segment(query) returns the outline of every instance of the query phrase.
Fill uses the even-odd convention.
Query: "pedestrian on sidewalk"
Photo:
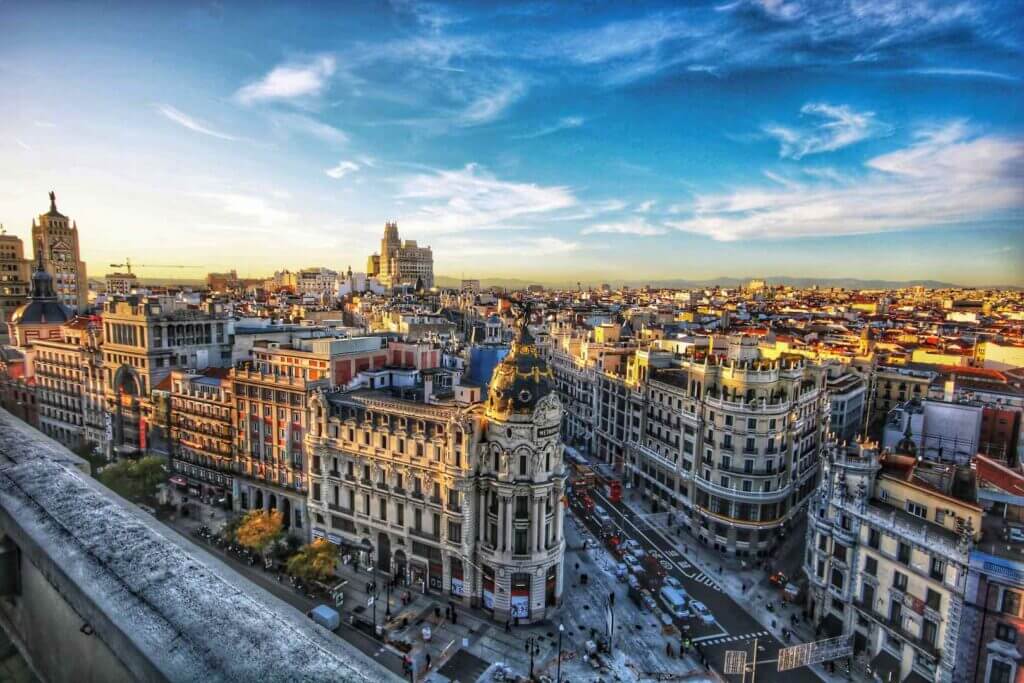
[[[505,627],[505,631],[507,632],[511,632],[511,623],[509,619],[507,619],[506,622]]]
[[[429,670],[431,666],[431,656],[428,651],[425,655],[425,665],[426,663],[425,669]]]

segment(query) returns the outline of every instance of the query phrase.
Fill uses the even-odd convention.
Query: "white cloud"
[[[552,236],[523,237],[503,235],[500,240],[491,240],[460,237],[444,237],[438,243],[436,251],[446,253],[446,258],[456,261],[477,257],[499,255],[508,259],[545,256],[575,252],[582,248],[581,243]]]
[[[913,145],[868,160],[866,174],[855,182],[804,184],[775,188],[748,188],[726,193],[696,196],[690,219],[669,223],[675,228],[724,241],[744,239],[850,235],[979,222],[1024,208],[1024,184],[1021,177],[1024,166],[1024,141],[1020,138],[974,135],[963,122],[955,122],[919,132]]]
[[[19,138],[15,138],[14,140],[17,145],[26,151],[32,151],[32,147],[30,146]]]
[[[470,164],[459,170],[441,170],[409,176],[403,180],[399,192],[399,198],[415,201],[418,205],[417,215],[410,217],[420,231],[451,232],[501,226],[510,220],[528,218],[534,219],[575,206],[578,201],[569,188],[562,186],[541,186],[536,184],[504,181],[498,179],[475,164]]]
[[[652,209],[656,203],[656,200],[648,200],[641,203],[637,206],[637,212],[644,213],[649,213]]]
[[[938,76],[988,79],[1010,81],[1020,81],[1019,77],[999,72],[979,69],[963,68],[939,67],[931,67],[927,68],[916,68],[908,69],[907,72],[916,74]]]
[[[349,174],[359,170],[360,166],[355,162],[346,160],[342,160],[335,166],[325,170],[326,175],[335,179],[340,179]]]
[[[166,118],[179,125],[198,133],[224,140],[233,141],[239,139],[233,136],[213,129],[201,122],[173,107],[165,104],[161,104],[156,106],[157,111]]]
[[[568,129],[580,128],[586,120],[580,116],[567,116],[559,119],[555,123],[537,130],[533,132],[520,135],[514,137],[518,139],[531,139],[545,136]]]
[[[323,90],[329,78],[334,74],[336,67],[335,57],[328,55],[321,55],[304,64],[291,64],[277,66],[262,78],[241,88],[236,94],[236,99],[245,104],[266,100],[285,99],[319,95]]]
[[[349,137],[345,132],[335,127],[303,114],[276,114],[270,119],[276,127],[292,132],[310,136],[328,143],[338,145],[348,143]]]
[[[525,94],[527,90],[525,82],[515,78],[510,78],[501,82],[492,88],[486,89],[474,95],[473,99],[461,112],[458,117],[459,123],[466,126],[478,125],[490,122],[502,116],[505,111]]]
[[[644,220],[635,219],[619,222],[598,224],[586,227],[581,232],[582,235],[598,234],[624,234],[642,236],[654,236],[666,234],[667,230],[660,226],[654,225]]]
[[[869,138],[890,133],[891,127],[876,120],[874,112],[858,112],[846,105],[832,105],[825,103],[807,103],[801,109],[801,114],[815,117],[818,122],[808,127],[795,128],[774,124],[769,124],[763,127],[764,132],[778,140],[780,144],[780,156],[798,159],[808,155],[837,150]]]
[[[197,196],[217,201],[220,205],[220,209],[225,213],[253,220],[263,226],[271,226],[285,222],[293,218],[291,213],[272,207],[263,197],[236,193],[204,193]]]

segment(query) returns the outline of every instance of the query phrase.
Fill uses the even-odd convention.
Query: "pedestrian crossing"
[[[712,637],[706,640],[701,638],[694,639],[695,642],[700,642],[702,645],[709,646],[749,640],[756,638],[766,637],[770,635],[767,631],[737,635],[724,636],[716,637]]]

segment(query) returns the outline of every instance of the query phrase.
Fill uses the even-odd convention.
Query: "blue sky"
[[[438,274],[568,281],[775,275],[947,280],[967,284],[1024,284],[1024,152],[1022,14],[1014,2],[724,0],[718,3],[294,3],[4,3],[0,13],[0,223],[26,238],[32,215],[46,210],[46,191],[56,189],[61,210],[77,219],[91,275],[128,255],[138,264],[187,264],[197,269],[139,269],[143,275],[192,275],[234,266],[247,275],[312,265],[362,270],[388,219],[398,220],[402,236],[433,246]]]

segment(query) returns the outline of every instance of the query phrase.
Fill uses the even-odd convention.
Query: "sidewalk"
[[[723,557],[701,543],[686,530],[679,526],[677,514],[675,523],[669,529],[667,512],[651,513],[636,496],[630,495],[628,499],[624,497],[623,502],[632,512],[645,521],[678,549],[682,556],[709,577],[729,596],[768,631],[777,637],[784,646],[810,642],[820,639],[813,626],[802,618],[804,608],[782,601],[782,591],[769,582],[770,570],[762,570],[741,559]],[[829,683],[848,683],[853,678],[844,672],[828,673],[819,665],[811,665],[810,669],[821,679]],[[792,631],[790,640],[787,644],[781,636],[784,627]],[[770,601],[776,609],[770,612],[765,605]],[[768,568],[772,567],[772,560],[768,560]],[[794,614],[796,618],[795,626],[791,618]]]

